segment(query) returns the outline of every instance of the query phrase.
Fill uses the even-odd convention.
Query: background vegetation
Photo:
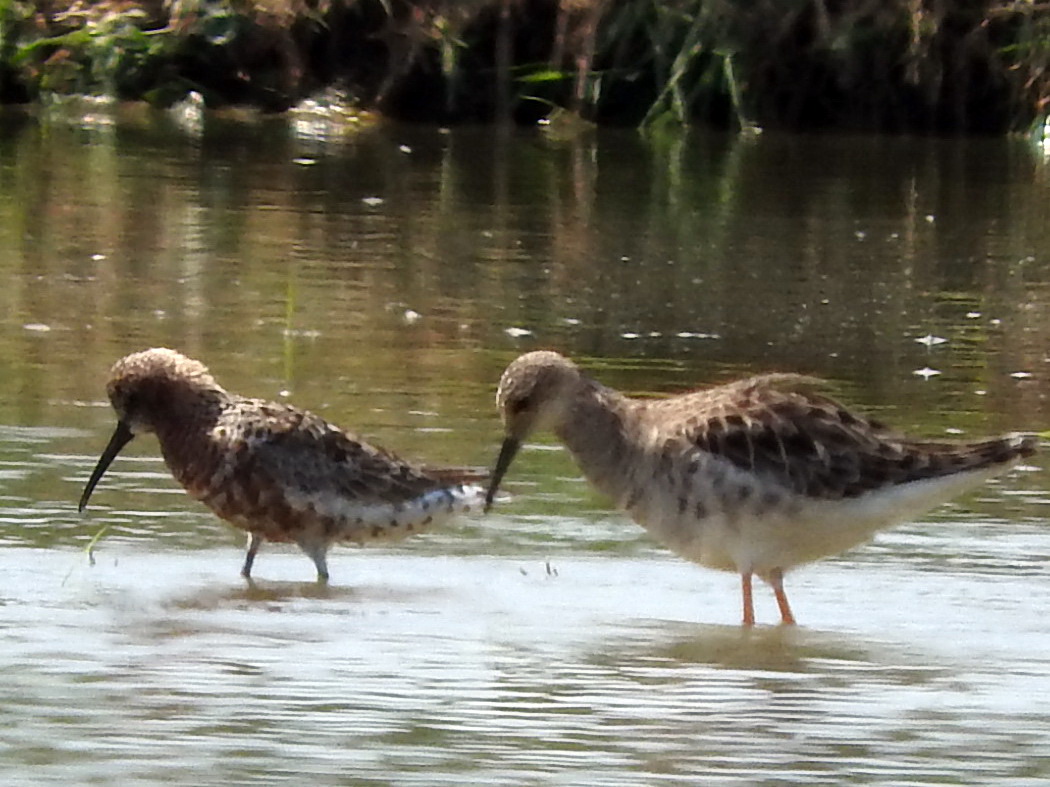
[[[443,0],[45,0],[0,0],[0,102],[24,103],[65,94],[98,94],[168,106],[194,90],[212,107],[241,103],[279,112],[330,89],[361,108],[374,108],[397,118],[447,122],[500,119],[529,123],[563,110],[596,122],[624,125],[699,122],[722,127],[997,133],[1035,128],[1043,123],[1050,91],[1050,3],[991,0]]]

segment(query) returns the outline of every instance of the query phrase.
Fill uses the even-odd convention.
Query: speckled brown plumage
[[[326,555],[331,543],[346,541],[359,543],[403,537],[480,503],[481,489],[470,482],[481,480],[482,474],[456,469],[429,469],[405,461],[330,424],[318,416],[287,405],[246,398],[225,391],[202,364],[175,351],[156,348],[128,355],[114,365],[106,391],[118,415],[118,427],[84,490],[79,507],[83,510],[93,489],[118,451],[137,433],[155,432],[168,468],[189,493],[231,524],[250,532],[250,542],[241,574],[249,578],[255,556],[263,541],[295,542],[314,560],[320,581],[328,578]]]
[[[1005,462],[1035,452],[1034,438],[1020,443],[1012,439],[997,438],[971,443],[958,443],[914,440],[900,435],[880,423],[855,414],[816,390],[821,381],[797,375],[770,373],[691,394],[639,405],[639,410],[656,419],[678,425],[671,441],[681,439],[705,452],[724,457],[738,467],[776,481],[793,492],[811,498],[835,499],[856,497],[887,486],[943,476]]]
[[[968,443],[915,440],[852,412],[819,391],[819,380],[788,374],[769,374],[662,400],[633,400],[584,376],[574,364],[557,353],[542,351],[519,356],[502,374],[497,399],[507,435],[489,485],[487,506],[523,440],[536,430],[550,429],[567,445],[587,479],[671,549],[702,565],[741,573],[745,624],[754,623],[750,578],[756,574],[772,584],[784,622],[795,622],[781,581],[785,571],[797,565],[841,552],[872,537],[878,530],[916,516],[975,485],[1037,449],[1034,436],[1013,435]]]

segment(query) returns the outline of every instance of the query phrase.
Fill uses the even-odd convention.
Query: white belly
[[[711,488],[699,488],[689,495],[683,511],[682,495],[654,489],[628,512],[661,542],[684,558],[711,568],[738,572],[751,571],[761,576],[775,569],[785,571],[798,565],[840,553],[871,539],[877,532],[916,517],[971,488],[1006,468],[1001,466],[887,487],[853,498],[834,500],[809,498],[782,490],[757,489],[754,477],[743,473],[735,480],[752,487],[742,501],[734,484],[723,485],[716,495]]]

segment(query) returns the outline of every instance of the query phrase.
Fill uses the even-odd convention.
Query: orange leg
[[[746,627],[753,627],[755,623],[752,590],[752,571],[746,571],[741,574],[743,605],[743,618],[742,625]]]
[[[782,625],[795,625],[796,621],[791,610],[786,594],[783,587],[783,572],[779,568],[769,573],[768,580],[774,591],[776,599],[782,618]]]

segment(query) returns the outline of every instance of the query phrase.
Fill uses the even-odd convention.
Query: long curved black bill
[[[485,498],[484,512],[487,513],[491,507],[501,481],[521,446],[521,441],[512,437],[506,437],[503,443],[492,474],[490,482]]]
[[[125,445],[133,439],[134,435],[129,426],[123,421],[118,421],[116,428],[112,436],[99,459],[97,464],[83,492],[79,502],[78,511],[83,512],[95,487],[114,459]]]

